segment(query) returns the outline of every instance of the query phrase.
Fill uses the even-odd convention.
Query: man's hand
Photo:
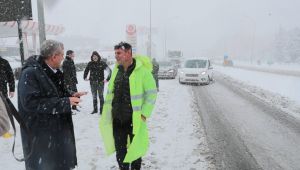
[[[81,101],[78,97],[69,97],[70,103],[72,106],[74,106],[72,105],[78,106]]]
[[[80,97],[87,94],[89,92],[77,92],[72,95],[74,97]]]
[[[141,118],[145,123],[147,118],[144,116],[144,115],[141,115]]]
[[[15,92],[9,92],[9,96],[10,98],[14,97]]]

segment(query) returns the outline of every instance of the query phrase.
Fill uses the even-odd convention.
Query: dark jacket
[[[157,61],[152,61],[153,67],[153,69],[152,74],[156,76],[158,75],[159,69],[159,65]]]
[[[64,80],[66,85],[71,85],[78,84],[78,83],[76,75],[76,68],[73,60],[68,56],[67,55],[63,63],[62,68],[64,75]]]
[[[133,111],[132,109],[131,102],[130,89],[129,78],[135,67],[136,62],[134,58],[132,64],[128,68],[126,72],[121,64],[118,66],[119,70],[116,76],[114,83],[114,97],[112,103],[112,111],[113,119],[116,119],[123,123],[127,123],[131,121],[132,119],[132,115]]]
[[[8,92],[7,86],[7,82],[9,86],[9,92],[14,92],[15,90],[15,82],[13,72],[11,67],[8,61],[4,59],[0,56],[0,90],[6,97]]]
[[[18,105],[20,114],[33,135],[37,139],[33,147],[33,153],[29,159],[25,161],[26,169],[43,170],[60,170],[74,168],[77,163],[75,142],[70,101],[69,102],[70,93],[64,88],[63,73],[59,70],[55,73],[42,61],[36,56],[29,58],[22,70],[22,71],[18,86]],[[30,152],[28,136],[21,127],[21,132],[24,157]]]
[[[92,81],[96,81],[100,82],[104,80],[104,70],[107,70],[109,73],[106,80],[109,81],[109,80],[111,76],[111,70],[106,63],[100,60],[100,58],[98,58],[98,60],[96,62],[92,60],[92,56],[90,61],[84,71],[84,79],[86,79],[89,72],[90,72],[90,76],[89,80]]]

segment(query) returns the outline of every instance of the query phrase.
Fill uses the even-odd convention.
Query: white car
[[[177,74],[177,70],[175,66],[173,65],[171,61],[162,61],[158,62],[159,66],[158,77],[160,79],[166,79],[168,78],[175,79],[175,78]]]
[[[180,70],[179,71],[179,83],[183,84],[184,83],[190,83],[205,84],[209,84],[213,79],[213,68],[209,59],[203,58],[196,58],[194,59],[187,59],[183,64]]]

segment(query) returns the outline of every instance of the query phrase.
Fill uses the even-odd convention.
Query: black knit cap
[[[129,43],[125,42],[120,42],[120,43],[114,46],[115,51],[116,49],[131,50],[132,48],[132,47]]]
[[[72,50],[68,50],[66,53],[67,56],[71,55],[71,54],[75,52]]]

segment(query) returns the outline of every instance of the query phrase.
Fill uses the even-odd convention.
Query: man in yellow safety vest
[[[140,169],[142,160],[141,157],[145,155],[148,149],[149,141],[146,121],[150,116],[156,100],[157,92],[155,81],[151,72],[152,70],[152,64],[150,58],[145,56],[138,56],[132,57],[132,49],[131,45],[125,42],[121,42],[114,47],[117,63],[114,68],[106,97],[102,114],[100,121],[100,129],[101,133],[107,153],[111,154],[116,151],[117,161],[121,170],[129,169],[129,165],[133,169]]]

